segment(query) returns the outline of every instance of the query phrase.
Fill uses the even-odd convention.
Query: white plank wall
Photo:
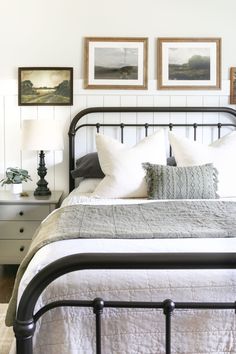
[[[63,152],[46,152],[46,163],[48,170],[46,178],[51,190],[63,190],[66,196],[68,190],[68,130],[70,122],[79,111],[87,107],[98,106],[210,106],[229,106],[229,81],[223,81],[221,91],[170,91],[166,90],[160,91],[156,90],[157,85],[155,80],[149,81],[149,89],[144,91],[126,90],[86,90],[82,88],[83,80],[75,80],[74,85],[74,106],[38,106],[19,107],[17,101],[17,82],[0,81],[0,179],[3,178],[6,168],[10,166],[18,166],[28,170],[33,180],[24,185],[24,190],[35,190],[37,178],[38,153],[29,151],[21,151],[20,137],[22,119],[44,119],[53,118],[62,122],[65,147]],[[123,121],[134,123],[166,123],[173,122],[193,123],[212,122],[212,114],[161,113],[141,114],[130,113],[114,114],[94,114],[89,116],[89,121],[96,123],[119,123]],[[95,144],[91,130],[86,129],[79,131],[76,148],[76,156],[81,156],[87,152],[95,150]],[[144,137],[144,130],[140,129],[132,131],[128,127],[125,131],[125,140],[131,146]],[[204,143],[209,143],[209,136],[212,141],[217,138],[217,132],[209,128],[203,132],[201,128],[197,128],[198,139]],[[120,132],[112,128],[105,128],[101,132],[120,140]],[[175,128],[179,134],[191,137],[193,133],[188,129]],[[229,119],[223,115],[218,115],[217,119],[222,121]],[[84,117],[81,123],[87,122],[88,118]],[[230,129],[224,129],[223,133],[227,133]],[[149,133],[153,132],[150,127]]]

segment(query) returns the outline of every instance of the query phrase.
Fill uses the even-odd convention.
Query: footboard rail
[[[53,281],[64,274],[79,270],[100,270],[111,269],[115,270],[170,269],[232,269],[236,268],[236,253],[144,253],[140,254],[130,253],[100,253],[96,254],[92,253],[80,253],[61,258],[50,264],[44,268],[33,278],[24,291],[19,303],[13,328],[15,333],[16,340],[17,354],[33,354],[33,348],[32,344],[36,323],[41,316],[48,311],[56,307],[67,306],[92,307],[95,315],[96,323],[96,354],[102,354],[101,333],[101,318],[104,307],[125,308],[154,308],[162,309],[165,316],[166,336],[166,354],[171,354],[171,315],[175,309],[234,309],[236,312],[236,302],[175,302],[171,299],[167,299],[162,302],[122,301],[106,301],[100,298],[96,298],[92,301],[80,300],[64,300],[52,302],[43,307],[35,314],[34,314],[37,301],[44,289]]]

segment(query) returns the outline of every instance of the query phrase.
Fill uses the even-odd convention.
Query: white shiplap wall
[[[48,170],[46,178],[49,183],[49,189],[64,190],[65,194],[68,192],[68,138],[67,133],[70,122],[74,115],[86,107],[99,106],[229,106],[229,81],[223,81],[221,91],[170,91],[166,90],[160,91],[156,90],[157,85],[155,80],[149,81],[149,89],[144,91],[134,90],[117,91],[109,90],[84,90],[82,80],[78,80],[74,82],[74,105],[61,107],[35,106],[18,106],[17,95],[17,82],[14,80],[2,80],[0,83],[0,179],[2,178],[7,167],[12,166],[18,166],[28,170],[33,180],[24,185],[24,189],[34,190],[38,179],[37,173],[38,157],[36,152],[21,151],[20,142],[21,124],[22,120],[35,118],[40,119],[46,119],[51,118],[62,121],[63,127],[63,132],[65,143],[65,148],[63,152],[48,152],[46,155],[46,163]],[[173,122],[177,120],[184,122],[205,122],[212,119],[211,115],[201,114],[186,114],[182,113],[174,114],[109,114],[104,115],[102,114],[90,115],[90,121],[99,122],[115,122],[128,121],[133,123],[140,122]],[[79,133],[79,140],[78,155],[82,155],[87,152],[95,149],[94,141],[89,130],[85,130]],[[129,135],[129,144],[133,146],[143,135],[143,131],[139,130],[135,132],[127,132],[125,136]],[[116,138],[118,133],[107,127],[104,133],[109,134]],[[210,129],[208,133],[204,133],[201,138],[202,142],[206,141],[206,135],[212,135]],[[187,132],[180,131],[180,135]],[[88,119],[84,117],[84,122]]]

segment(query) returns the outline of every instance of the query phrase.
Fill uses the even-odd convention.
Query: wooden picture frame
[[[217,90],[221,88],[221,38],[158,38],[158,89],[162,90],[166,89],[173,90]]]
[[[131,89],[138,90],[147,89],[148,83],[147,85],[148,47],[148,38],[133,38],[119,37],[115,38],[103,37],[86,37],[85,41],[84,84],[85,89]]]
[[[73,68],[69,67],[20,67],[18,70],[18,104],[21,106],[56,106],[73,105]]]
[[[231,67],[230,70],[230,104],[236,104],[236,67]]]

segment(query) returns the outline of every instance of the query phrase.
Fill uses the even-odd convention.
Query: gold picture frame
[[[163,90],[217,90],[221,88],[221,38],[158,38],[158,89]]]
[[[148,59],[148,38],[107,37],[86,37],[85,40],[84,84],[85,89],[129,89],[138,90],[147,89],[148,83],[147,73]]]
[[[236,67],[231,67],[230,70],[230,104],[236,104]]]
[[[73,67],[18,67],[18,106],[58,106],[73,105]]]

